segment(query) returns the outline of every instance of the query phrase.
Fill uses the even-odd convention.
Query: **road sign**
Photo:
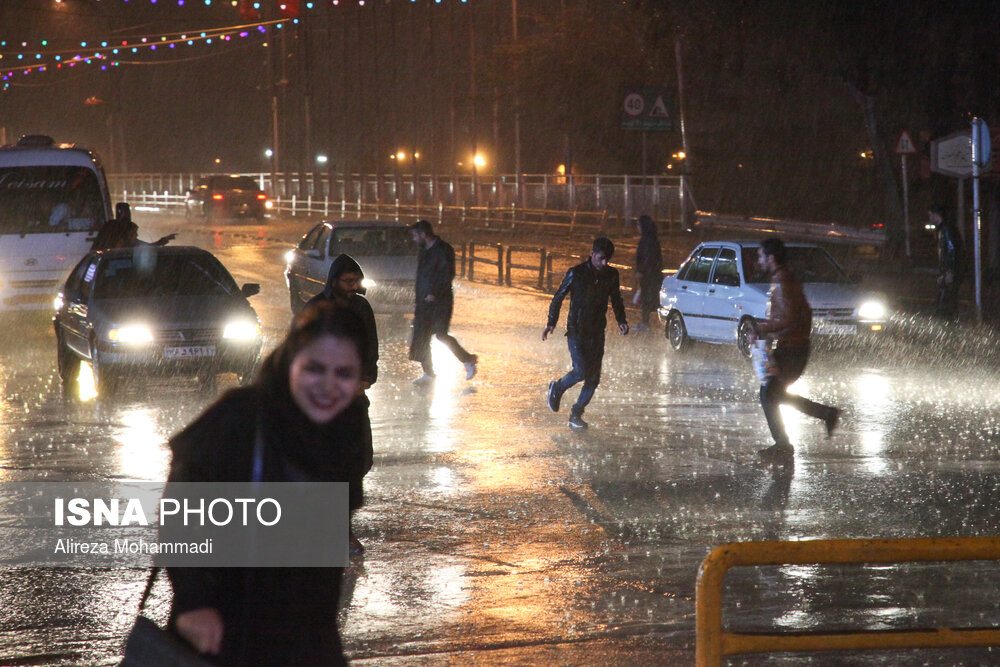
[[[623,88],[621,92],[621,128],[629,130],[658,131],[668,131],[673,129],[672,116],[673,102],[672,89],[664,87],[637,87],[633,88]]]
[[[960,131],[931,142],[931,170],[937,173],[958,178],[966,178],[972,176],[972,144],[970,131]]]
[[[895,149],[895,153],[898,155],[909,155],[916,154],[917,152],[916,148],[907,130],[903,130],[898,138]]]

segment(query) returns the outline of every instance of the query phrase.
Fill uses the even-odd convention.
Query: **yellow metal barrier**
[[[1000,629],[955,629],[943,628],[907,631],[876,631],[823,633],[744,634],[724,632],[722,628],[722,586],[725,575],[731,567],[803,564],[844,564],[1000,560],[1000,538],[969,538],[868,539],[733,543],[717,547],[704,559],[699,569],[696,592],[696,664],[700,667],[713,667],[721,664],[723,656],[747,653],[806,651],[959,647],[1000,645]]]

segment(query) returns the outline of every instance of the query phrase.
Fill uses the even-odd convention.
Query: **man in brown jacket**
[[[775,342],[768,358],[768,372],[760,390],[760,400],[775,444],[758,452],[763,461],[778,463],[790,461],[794,451],[785,430],[779,409],[780,404],[788,404],[807,415],[824,420],[829,438],[838,423],[840,412],[837,408],[823,405],[787,392],[787,387],[798,379],[804,371],[809,357],[812,314],[801,285],[786,264],[786,247],[780,239],[771,236],[762,242],[758,251],[758,264],[771,278],[767,318],[757,324],[756,331],[751,333],[750,342],[755,343],[758,337],[768,337]]]

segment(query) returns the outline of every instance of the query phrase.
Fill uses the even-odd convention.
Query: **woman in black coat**
[[[360,391],[363,327],[359,320],[327,305],[307,307],[295,320],[285,340],[264,362],[259,379],[251,386],[231,390],[170,441],[173,456],[169,478],[170,482],[242,482],[254,480],[253,450],[258,428],[264,441],[260,482],[347,482],[358,477],[365,461],[354,430],[344,426],[343,415]],[[336,623],[342,574],[342,568],[172,568],[167,568],[174,591],[170,625],[181,636],[218,665],[346,665]]]
[[[659,305],[659,292],[662,280],[662,255],[655,222],[647,215],[643,215],[638,218],[636,225],[640,234],[636,255],[635,268],[637,288],[640,290],[639,299],[641,314],[639,323],[636,327],[637,332],[648,328],[648,321],[650,314],[656,311]]]

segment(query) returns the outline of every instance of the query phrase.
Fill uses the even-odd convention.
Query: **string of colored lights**
[[[228,27],[153,35],[142,35],[123,40],[103,40],[99,42],[83,42],[71,48],[49,48],[50,40],[40,40],[41,48],[28,51],[29,42],[21,42],[19,50],[7,51],[8,41],[0,41],[0,82],[3,90],[8,89],[16,74],[26,75],[34,73],[43,73],[55,69],[100,63],[102,70],[124,64],[153,64],[143,61],[124,61],[119,57],[124,53],[138,54],[144,50],[150,53],[162,48],[173,49],[180,45],[192,46],[198,43],[212,44],[216,39],[227,43],[234,37],[247,38],[255,33],[266,34],[270,28],[282,29],[285,23],[299,24],[299,18],[283,18],[277,20],[261,21]],[[327,0],[316,2],[310,0],[302,4],[306,10],[313,10],[325,5],[336,7],[354,5],[361,7],[365,6],[365,0]],[[169,0],[144,0],[150,5],[170,5]],[[220,0],[216,4],[229,4],[234,7],[240,6],[239,0]],[[193,4],[213,5],[213,0],[189,0]],[[121,0],[125,4],[141,4],[143,0]],[[176,0],[177,7],[189,5],[188,0]],[[261,10],[262,2],[254,2],[250,5],[256,10]],[[434,4],[441,4],[443,0],[433,0]],[[463,5],[469,0],[459,0]],[[88,49],[82,54],[79,49]],[[413,4],[419,0],[408,0]]]
[[[102,70],[124,64],[154,64],[147,61],[127,61],[122,59],[132,54],[150,53],[163,49],[174,49],[180,46],[193,46],[200,43],[210,45],[217,41],[224,44],[236,37],[245,39],[257,35],[266,35],[271,28],[282,29],[287,20],[274,20],[187,32],[169,33],[157,36],[142,35],[123,40],[117,40],[113,43],[105,40],[91,46],[88,42],[81,42],[78,49],[47,49],[31,52],[5,52],[0,50],[0,79],[5,90],[9,88],[16,73],[24,75],[47,72],[53,69],[100,63]],[[19,63],[28,58],[28,64],[6,64],[10,59]],[[7,45],[7,41],[1,41],[0,49]],[[49,46],[48,40],[43,40],[42,46]],[[83,54],[79,49],[88,49]],[[162,63],[176,62],[174,59]]]

